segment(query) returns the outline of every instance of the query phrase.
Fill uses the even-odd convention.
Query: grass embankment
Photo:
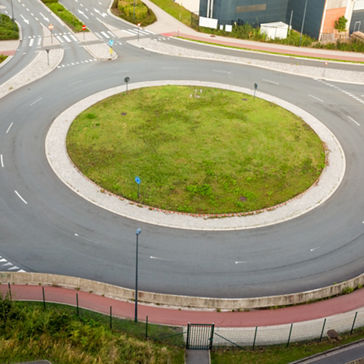
[[[83,23],[73,14],[69,11],[62,5],[57,1],[59,0],[42,0],[43,3],[52,11],[65,23],[75,32],[83,32],[82,27]],[[85,30],[88,31],[88,29]]]
[[[165,343],[163,336],[177,333],[174,329],[149,324],[149,334],[160,338],[160,342],[145,339],[145,324],[136,324],[130,321],[113,319],[113,330],[109,330],[107,317],[88,311],[80,310],[80,317],[76,316],[75,308],[59,305],[47,304],[47,309],[43,310],[42,305],[38,303],[12,302],[6,299],[0,299],[0,362],[4,363],[45,359],[57,364],[91,364],[102,363],[115,364],[119,363],[172,364],[182,364],[184,360],[184,355],[182,335],[179,334],[180,346]]]
[[[259,347],[254,350],[248,348],[246,349],[223,348],[219,349],[214,349],[211,353],[211,364],[247,364],[286,364],[336,347],[342,345],[356,341],[364,338],[364,328],[355,329],[351,336],[350,333],[340,334],[342,340],[338,342],[331,342],[325,337],[321,342],[315,341],[296,343],[291,343],[288,348],[284,345],[279,345],[263,347]]]
[[[0,40],[15,40],[19,39],[19,30],[17,24],[11,20],[11,18],[4,14],[0,14]]]
[[[139,24],[144,27],[150,25],[156,21],[156,17],[152,10],[145,5],[141,0],[114,0],[111,9],[112,13],[117,16],[125,20],[134,24]]]
[[[250,211],[272,206],[287,200],[307,189],[319,177],[325,162],[325,152],[321,141],[307,124],[290,112],[263,100],[239,93],[218,89],[175,86],[136,89],[128,93],[111,97],[93,106],[78,116],[71,126],[67,139],[67,146],[70,157],[83,173],[105,189],[132,200],[166,209],[197,213],[220,213]],[[140,196],[138,200],[135,176],[141,177]]]

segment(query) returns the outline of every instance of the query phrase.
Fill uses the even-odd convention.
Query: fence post
[[[78,292],[76,292],[76,313],[78,317],[79,315],[79,307],[78,296]]]
[[[353,332],[357,316],[358,312],[355,312],[355,314],[351,329],[350,334],[350,336]]]
[[[8,291],[10,299],[11,301],[12,299],[12,295],[10,282],[8,282]]]
[[[46,309],[45,294],[45,290],[43,286],[42,287],[42,293],[43,299],[43,303],[44,311]]]
[[[255,329],[255,331],[253,343],[253,347],[252,347],[254,351],[255,347],[257,334],[258,328],[258,326],[256,326]]]
[[[110,330],[112,330],[112,306],[110,306],[110,311],[109,320]]]
[[[145,331],[145,338],[148,339],[148,315],[146,316]]]
[[[325,317],[323,324],[320,337],[320,342],[321,342],[323,335],[326,322],[326,318]]]
[[[290,343],[291,335],[293,327],[293,323],[291,323],[289,333],[288,340],[286,346],[287,347],[288,347]]]

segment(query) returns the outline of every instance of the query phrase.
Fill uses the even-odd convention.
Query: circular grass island
[[[68,132],[66,143],[69,156],[81,172],[105,190],[142,204],[163,209],[198,214],[217,214],[249,212],[268,208],[284,202],[305,191],[317,180],[325,165],[325,152],[324,145],[314,131],[300,118],[275,104],[241,93],[213,88],[186,86],[162,86],[138,89],[110,97],[94,105],[80,114],[73,122]],[[137,175],[141,180],[139,195],[135,179]]]

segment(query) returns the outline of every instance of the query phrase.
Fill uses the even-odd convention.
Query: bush
[[[7,40],[18,39],[19,37],[19,30],[17,24],[11,20],[8,16],[4,14],[0,14],[0,40]]]
[[[140,24],[144,26],[150,25],[156,21],[156,17],[152,10],[147,7],[141,0],[135,0],[135,9],[134,6],[134,0],[114,0],[112,7],[113,12],[118,16],[134,24]]]

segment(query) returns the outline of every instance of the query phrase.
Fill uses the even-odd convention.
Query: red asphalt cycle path
[[[322,318],[355,310],[364,306],[364,289],[360,289],[350,294],[336,297],[330,299],[308,304],[294,306],[278,309],[264,309],[247,312],[224,312],[193,310],[182,310],[148,305],[138,304],[138,316],[140,321],[144,321],[147,315],[149,323],[163,324],[175,326],[185,326],[189,323],[213,323],[219,327],[249,327],[288,324]],[[79,307],[109,315],[111,305],[114,317],[134,319],[134,303],[108,298],[91,293],[51,286],[44,286],[46,302],[61,303],[76,306],[76,293],[78,293]],[[42,286],[20,285],[11,285],[11,295],[14,300],[42,301]],[[4,295],[8,294],[8,285],[1,284],[0,293]]]

